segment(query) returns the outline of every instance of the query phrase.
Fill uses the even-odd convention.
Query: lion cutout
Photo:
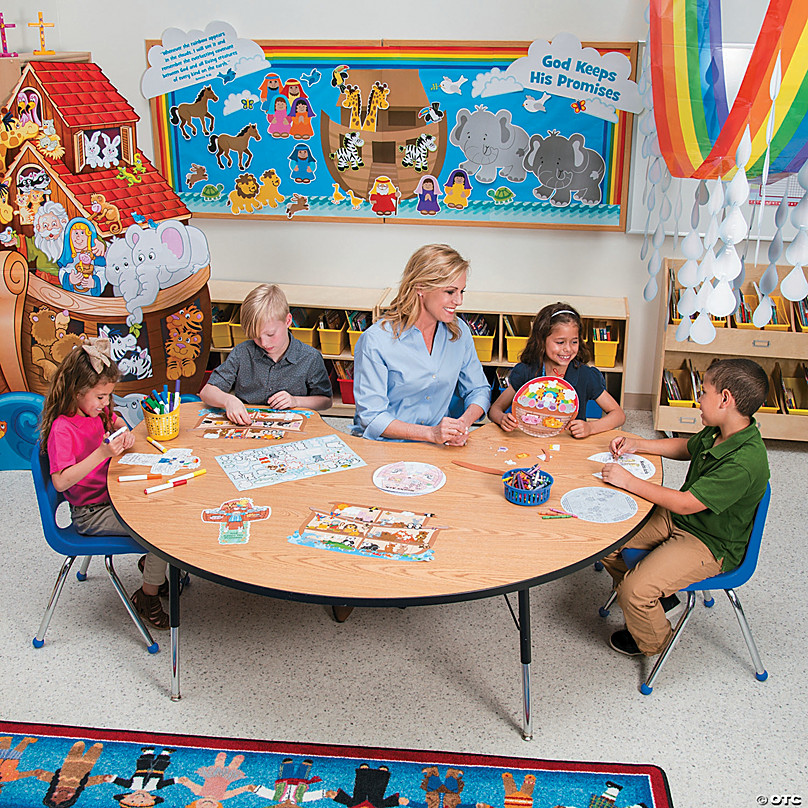
[[[249,213],[260,209],[264,204],[259,198],[259,193],[260,187],[257,179],[252,173],[243,173],[236,178],[234,190],[229,193],[228,200],[233,214],[239,214],[243,212]]]
[[[259,193],[259,198],[264,205],[274,208],[285,201],[285,197],[279,193],[279,187],[281,180],[274,169],[271,168],[264,171],[261,175],[261,187]]]

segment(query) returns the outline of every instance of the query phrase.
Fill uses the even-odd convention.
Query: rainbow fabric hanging
[[[770,81],[779,53],[783,78],[775,106],[775,121],[771,145],[769,175],[797,172],[808,157],[808,0],[771,0],[736,99],[729,109],[725,86],[722,51],[720,0],[650,0],[650,60],[655,119],[660,148],[670,173],[675,177],[712,178],[729,175],[734,169],[734,155],[748,123],[752,139],[752,154],[746,175],[751,178],[762,174],[766,150],[766,129],[771,108]]]

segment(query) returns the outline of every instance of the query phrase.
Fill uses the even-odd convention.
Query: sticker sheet
[[[413,496],[431,493],[442,488],[446,481],[446,476],[442,470],[433,465],[419,462],[400,461],[382,466],[375,471],[373,477],[373,483],[379,488],[387,493],[408,496]]]
[[[181,471],[190,471],[200,467],[200,458],[191,454],[192,450],[188,448],[173,448],[167,450],[164,454],[144,453],[138,453],[130,452],[118,458],[119,463],[125,465],[149,465],[151,474],[173,475]]]
[[[248,438],[261,437],[277,438],[283,436],[283,432],[301,432],[305,429],[306,418],[301,412],[297,411],[278,410],[264,407],[256,407],[248,406],[246,410],[252,422],[246,427],[229,420],[223,411],[212,411],[204,413],[194,428],[199,429],[205,429],[205,438],[232,437],[244,437]],[[239,432],[244,434],[234,434]]]
[[[268,519],[271,514],[271,506],[256,506],[252,499],[245,497],[224,502],[217,508],[203,510],[201,514],[201,521],[208,523],[215,523],[219,525],[218,540],[220,544],[246,544],[249,540],[250,522]]]
[[[616,459],[610,452],[603,452],[592,455],[588,459],[600,464],[617,463],[624,468],[640,479],[646,480],[652,478],[656,471],[656,467],[648,458],[634,454],[625,454]],[[602,478],[601,472],[597,472],[592,475],[598,478]]]
[[[406,561],[431,561],[434,557],[434,546],[437,534],[441,527],[425,525],[434,514],[385,509],[372,506],[356,505],[345,503],[333,503],[329,510],[312,509],[314,514],[287,540],[291,543],[314,548],[350,553],[363,556]]]
[[[217,461],[236,488],[240,491],[361,467],[366,464],[337,434],[326,436],[217,456]]]
[[[597,523],[614,523],[627,520],[634,516],[638,510],[638,506],[635,500],[625,492],[613,488],[591,487],[582,487],[568,492],[561,497],[561,506],[565,511],[572,514],[585,521]]]

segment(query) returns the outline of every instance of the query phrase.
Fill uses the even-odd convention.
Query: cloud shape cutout
[[[148,54],[149,67],[141,79],[141,91],[145,98],[149,98],[214,79],[220,73],[232,68],[237,77],[263,69],[269,66],[259,45],[251,40],[238,37],[234,28],[226,22],[215,21],[208,24],[204,31],[194,30],[186,32],[177,28],[169,28],[163,32],[161,44],[150,48]]]
[[[528,90],[596,102],[594,108],[598,117],[605,117],[604,106],[639,113],[643,108],[636,82],[630,79],[631,63],[624,54],[614,51],[602,55],[594,48],[584,48],[573,34],[562,31],[551,41],[537,40],[530,44],[527,56],[517,59],[492,82],[480,83],[481,93],[484,86],[486,96],[514,91],[508,79]]]
[[[244,90],[239,93],[232,93],[226,97],[223,107],[223,115],[229,115],[244,110],[249,110],[255,107],[260,107],[260,97],[249,90]]]
[[[512,76],[496,67],[490,71],[478,74],[473,81],[471,93],[472,97],[486,97],[521,91],[524,89],[523,85]]]

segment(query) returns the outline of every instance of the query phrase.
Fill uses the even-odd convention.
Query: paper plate
[[[550,437],[562,431],[578,413],[578,397],[574,388],[563,379],[552,376],[541,376],[528,381],[515,393],[512,408],[520,429],[529,435],[539,437]]]
[[[373,475],[373,483],[382,490],[388,493],[407,496],[412,496],[430,493],[439,489],[446,483],[446,477],[443,471],[434,465],[418,462],[399,461],[377,468]]]

